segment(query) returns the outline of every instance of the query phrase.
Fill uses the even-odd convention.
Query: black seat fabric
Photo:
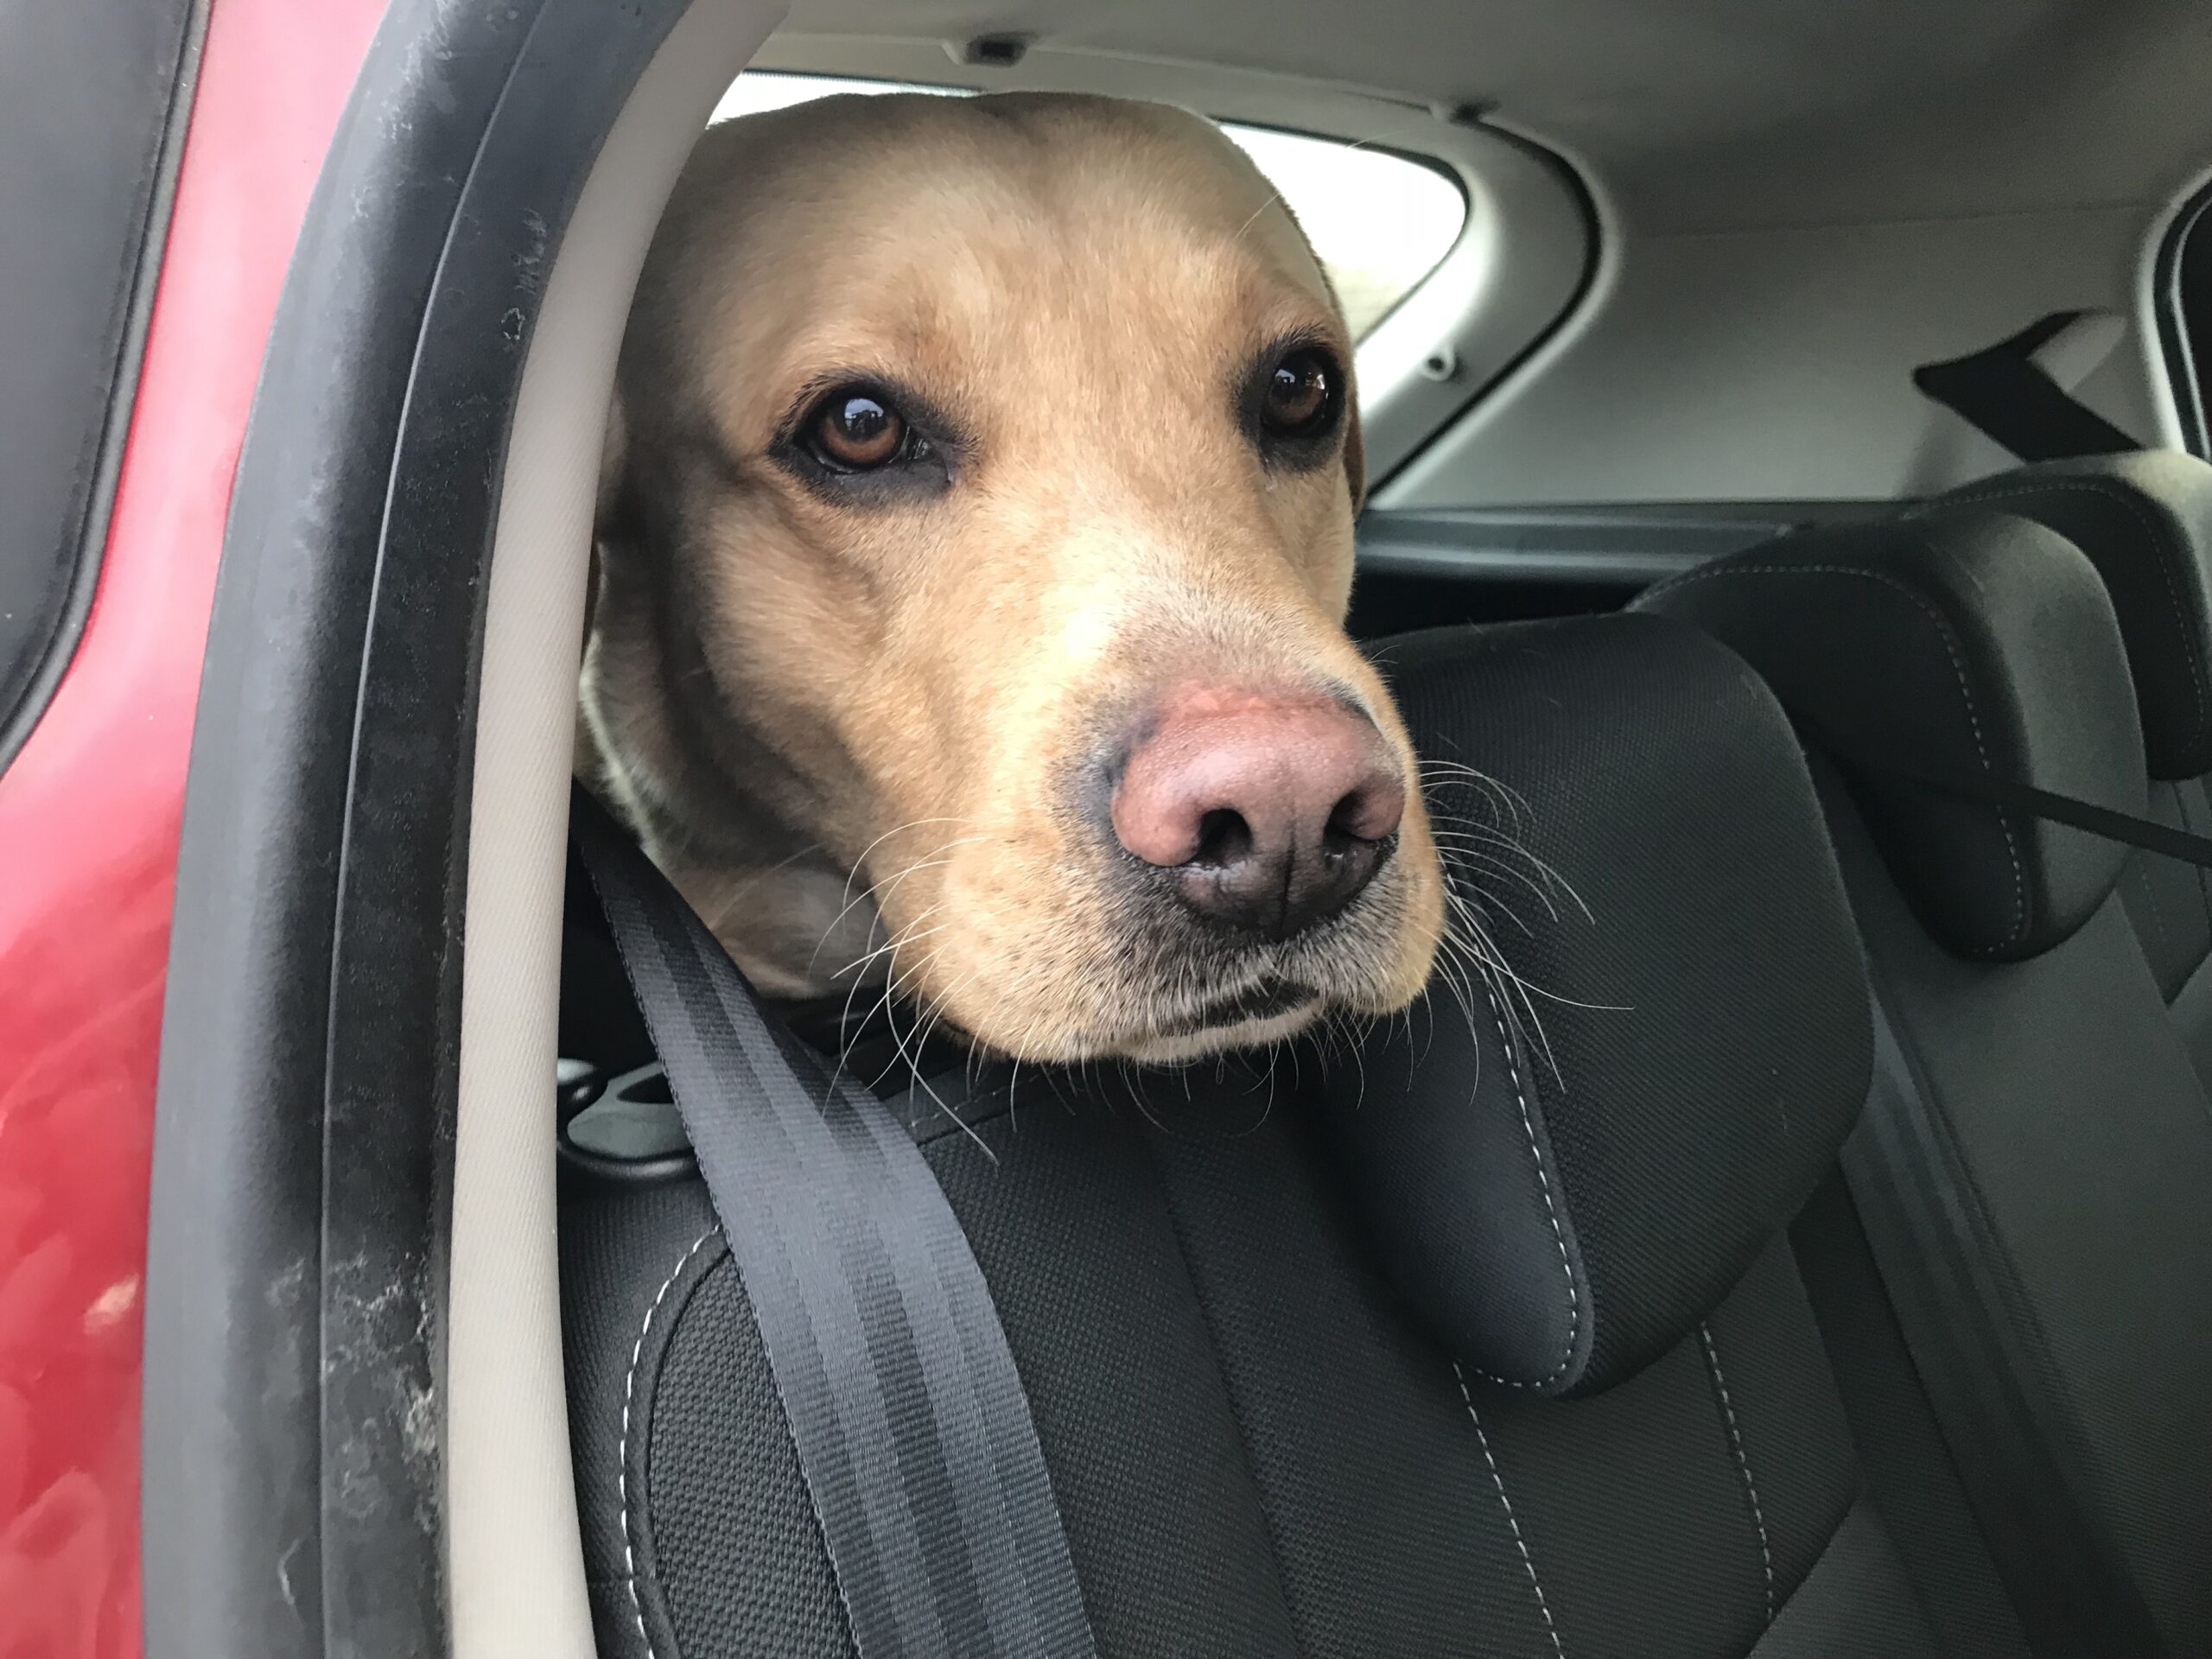
[[[1996,772],[2133,816],[2143,813],[2146,791],[2135,699],[2110,601],[2093,565],[2062,536],[2025,521],[1967,510],[1897,524],[1874,523],[1807,532],[1704,566],[1644,595],[1639,607],[1693,619],[1744,651],[1821,744],[1840,755],[1924,770]],[[1853,774],[1870,823],[1927,927],[1960,956],[1985,960],[2031,959],[2065,940],[2104,903],[2125,860],[2123,848],[2072,829],[1953,798],[1863,766]]]
[[[1843,1398],[1785,1227],[1832,1165],[1867,1085],[1869,1027],[1858,952],[1804,761],[1770,695],[1735,657],[1676,622],[1632,616],[1413,638],[1385,652],[1419,743],[1488,775],[1450,793],[1463,928],[1479,925],[1519,979],[1456,964],[1411,1018],[1331,1063],[1313,1051],[1118,1077],[962,1065],[893,1091],[975,1244],[1025,1381],[1101,1653],[1111,1656],[1920,1656],[2024,1651],[1940,1459],[1870,1486],[1853,1425],[1919,1414],[1909,1375],[1878,1358]],[[574,1446],[600,1641],[608,1656],[836,1655],[851,1647],[745,1301],[697,1182],[569,1173],[561,1225]]]
[[[2050,463],[2014,471],[1942,498],[1936,508],[1980,501],[2040,522],[2069,537],[2095,565],[2113,601],[2140,707],[2149,785],[2149,815],[2172,827],[2212,835],[2212,795],[2207,795],[2207,774],[2212,774],[2212,466],[2183,453],[2164,451]],[[2120,878],[2120,890],[2163,996],[2173,1012],[2201,1077],[2212,1076],[2212,874],[2162,857],[2138,855]]]
[[[1893,1049],[1847,1165],[1862,1212],[1907,1217],[1874,1237],[1891,1298],[1934,1314],[1907,1325],[1915,1359],[2015,1599],[2050,1651],[2137,1655],[2212,1653],[2212,1114],[2119,896],[2120,849],[2078,832],[1900,783],[1885,760],[1923,770],[1977,770],[2139,813],[2145,784],[2135,690],[2154,680],[2123,652],[2117,608],[2089,559],[2048,527],[1981,507],[1959,505],[1909,523],[1807,531],[1667,583],[1639,605],[1708,626],[1766,674],[1835,767],[1821,769],[1832,826]]]
[[[2207,569],[2208,538],[2212,538],[2212,466],[2179,451],[2147,451],[2045,463],[1985,480],[1937,499],[1924,511],[1930,516],[1948,516],[1957,507],[1979,505],[2035,521],[2063,535],[2085,556],[2104,581],[2115,612],[2140,709],[2147,769],[2158,779],[2194,779],[2212,772],[2212,661],[2205,644],[2212,636],[2212,571]]]

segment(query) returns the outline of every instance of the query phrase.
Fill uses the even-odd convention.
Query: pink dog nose
[[[1404,808],[1405,785],[1394,758],[1371,721],[1330,697],[1208,685],[1179,694],[1167,705],[1152,734],[1133,752],[1111,798],[1111,820],[1118,841],[1130,854],[1168,873],[1183,903],[1203,916],[1281,940],[1339,912],[1364,887],[1383,861]]]

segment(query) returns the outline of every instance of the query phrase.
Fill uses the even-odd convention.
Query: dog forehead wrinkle
[[[1324,287],[1247,240],[1229,237],[1137,182],[1085,189],[1059,174],[1052,190],[1032,200],[1023,193],[932,175],[902,189],[885,178],[850,188],[858,198],[844,215],[814,209],[785,225],[760,224],[715,274],[719,300],[702,332],[715,336],[804,340],[804,357],[817,361],[889,347],[893,356],[944,359],[986,343],[1001,356],[1011,340],[1028,348],[1011,354],[1049,359],[1073,342],[1084,349],[1062,372],[1141,365],[1180,370],[1169,378],[1145,374],[1153,393],[1189,384],[1190,350],[1303,328],[1327,329],[1333,318]],[[804,251],[810,280],[800,289],[777,280],[795,248]]]
[[[960,100],[898,95],[829,99],[717,126],[701,144],[674,194],[659,268],[690,264],[698,281],[666,283],[678,296],[706,291],[744,303],[775,291],[770,263],[794,246],[861,249],[869,267],[887,255],[893,269],[917,247],[943,251],[1018,231],[1030,263],[1059,254],[1126,268],[1173,269],[1180,253],[1266,267],[1326,302],[1326,282],[1287,211],[1252,161],[1209,122],[1185,111],[1112,100],[1000,95]]]
[[[1194,272],[1176,281],[1157,281],[1141,256],[1122,256],[1141,272],[1087,264],[1056,277],[1038,270],[1040,258],[1014,253],[995,268],[957,252],[881,282],[818,282],[767,354],[776,365],[730,399],[729,418],[762,426],[761,405],[782,413],[804,388],[848,375],[907,384],[964,426],[982,428],[995,450],[1026,449],[1061,467],[1072,449],[1088,449],[1103,468],[1213,439],[1226,449],[1242,442],[1234,423],[1235,385],[1250,355],[1268,340],[1312,323],[1303,305],[1255,307],[1243,297],[1249,284],[1229,274]],[[1166,442],[1133,442],[1138,422],[1152,437],[1179,425],[1187,435]],[[760,360],[742,346],[727,355]]]

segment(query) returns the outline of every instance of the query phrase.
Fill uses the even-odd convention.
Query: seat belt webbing
[[[792,1036],[778,1027],[710,931],[604,809],[577,791],[570,825],[651,1034],[749,1300],[861,1659],[1089,1659],[1096,1651],[1032,1415],[988,1287],[962,1228],[910,1134],[875,1096],[846,1079],[831,1085]]]
[[[2212,868],[2212,838],[1985,772],[1927,768],[1896,761],[1866,760],[1851,751],[1823,743],[1840,761],[1869,773],[1913,785],[1943,794],[2066,825],[2108,840],[2202,868]]]
[[[2063,311],[2040,320],[2019,334],[1976,353],[1914,370],[1914,385],[1932,400],[1953,410],[1985,435],[2024,461],[2031,462],[2129,452],[2144,447],[2126,433],[2068,394],[2032,356],[2082,314]]]

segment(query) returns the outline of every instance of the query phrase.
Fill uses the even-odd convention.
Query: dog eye
[[[1339,378],[1336,365],[1327,354],[1317,349],[1303,348],[1293,351],[1279,360],[1268,373],[1261,397],[1261,423],[1268,435],[1285,438],[1307,438],[1319,435],[1332,425],[1339,406]]]
[[[803,442],[816,459],[835,470],[864,473],[915,458],[920,442],[902,414],[875,394],[856,388],[844,388],[828,394],[804,426]]]

